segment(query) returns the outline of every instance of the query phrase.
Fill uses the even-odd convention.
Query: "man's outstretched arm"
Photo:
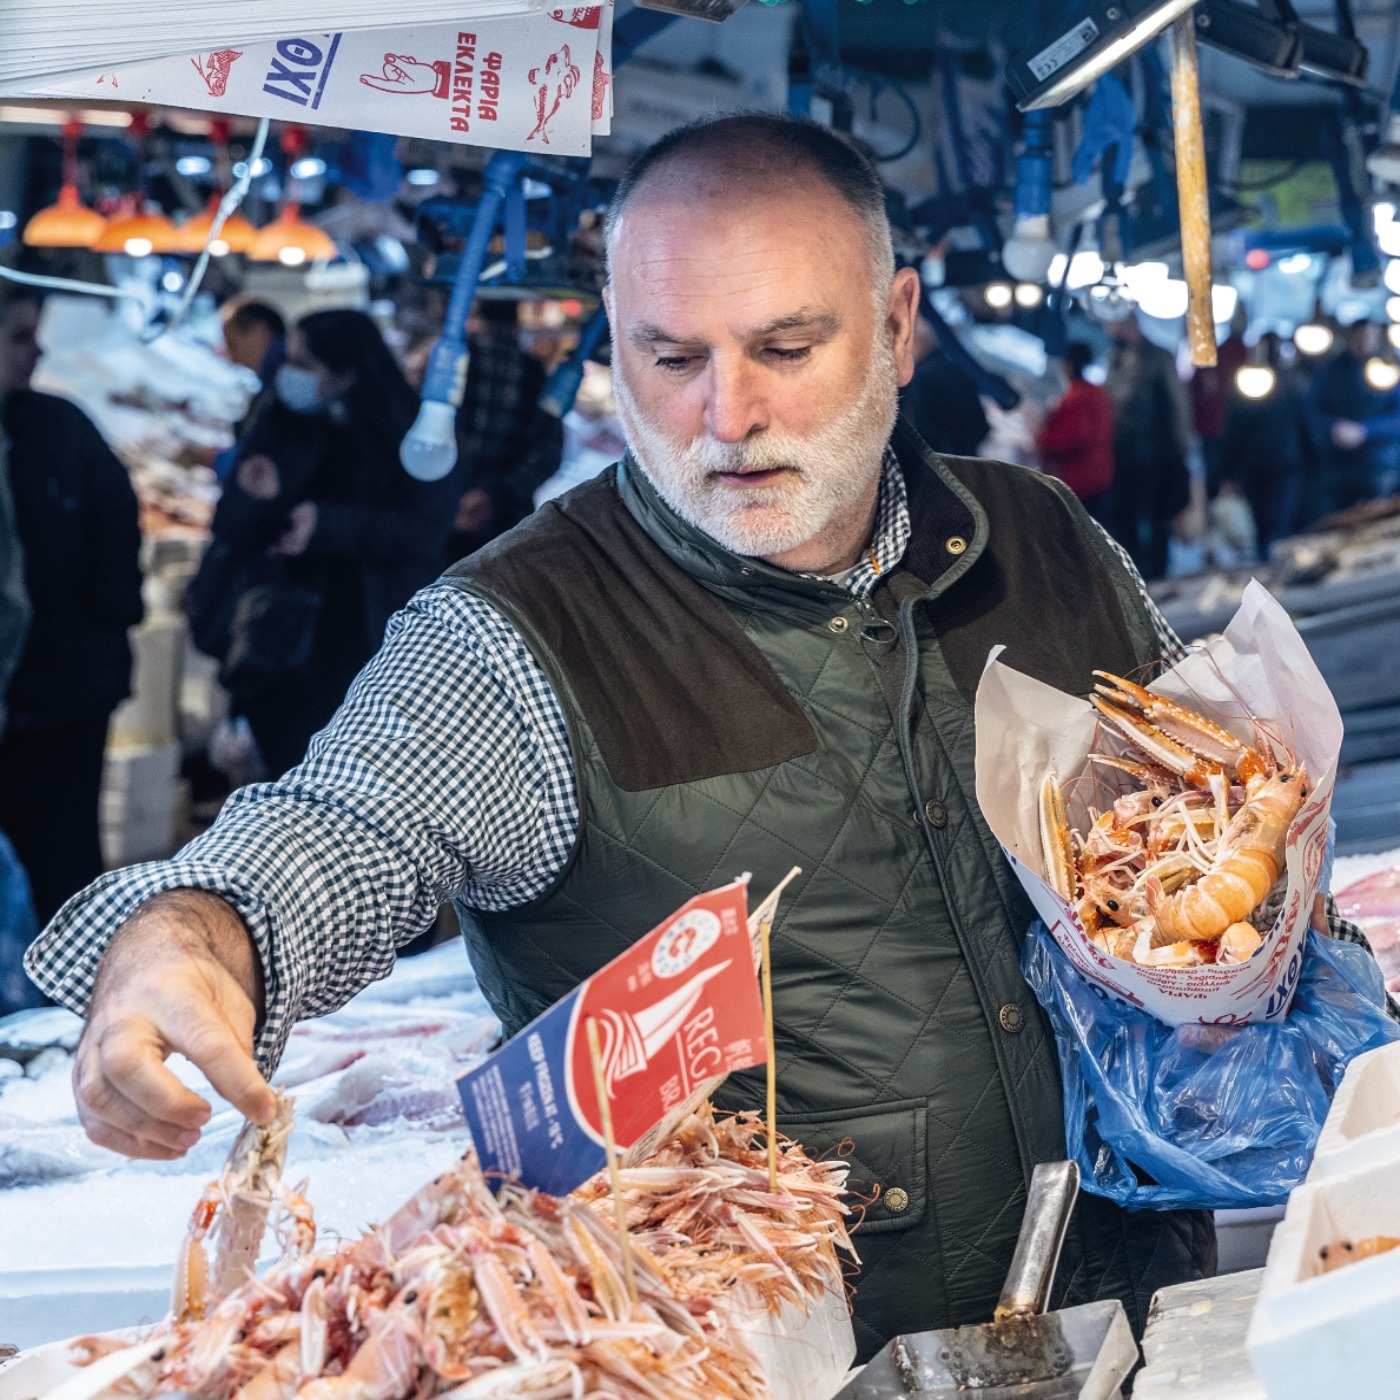
[[[67,904],[25,957],[30,974],[51,996],[89,1018],[74,1073],[85,1125],[97,1141],[142,1155],[179,1155],[208,1111],[163,1068],[166,1056],[179,1049],[244,1111],[260,1117],[267,1106],[265,1083],[297,1019],[328,1013],[392,968],[396,948],[429,927],[442,901],[461,893],[476,907],[503,910],[542,893],[568,859],[579,817],[565,723],[548,682],[512,628],[488,606],[445,583],[426,590],[391,623],[384,647],[357,680],[329,728],[312,741],[306,761],[276,782],[243,789],[229,800],[214,827],[169,860],[110,873]]]

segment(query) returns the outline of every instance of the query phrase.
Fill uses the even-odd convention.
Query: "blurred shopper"
[[[132,656],[126,630],[142,620],[139,509],[126,471],[84,413],[69,401],[28,388],[38,361],[39,302],[27,290],[0,283],[0,392],[3,396],[3,426],[9,441],[9,475],[32,621],[8,694],[9,724],[0,743],[0,823],[27,870],[40,923],[47,922],[69,896],[102,873],[98,808],[107,727],[113,709],[129,694]]]
[[[1115,346],[1106,382],[1115,415],[1114,455],[1115,459],[1113,531],[1147,579],[1164,576],[1173,520],[1190,502],[1190,480],[1187,465],[1189,438],[1189,406],[1171,354],[1146,338],[1134,314],[1107,327]]]
[[[251,726],[269,773],[280,774],[300,761],[311,736],[328,722],[354,677],[378,647],[390,616],[440,571],[456,495],[452,477],[436,483],[415,482],[399,466],[398,447],[418,411],[416,398],[372,320],[355,310],[312,313],[288,333],[286,359],[274,376],[274,394],[239,445],[237,462],[213,521],[213,542],[189,595],[196,645],[222,660],[224,679]]]
[[[917,363],[913,378],[900,394],[900,411],[929,446],[938,452],[956,456],[977,456],[990,428],[974,379],[944,352],[932,327],[922,317],[918,323]]]
[[[0,829],[0,1017],[32,1005],[42,1004],[45,999],[23,973],[21,957],[38,932],[27,875],[10,841]],[[8,450],[4,434],[0,432],[0,736],[5,730],[5,700],[8,684],[18,664],[28,630],[30,611],[24,580],[24,556],[17,529],[8,473]]]
[[[1188,385],[1194,429],[1200,440],[1205,464],[1207,493],[1213,499],[1228,471],[1223,469],[1226,457],[1225,436],[1237,370],[1248,362],[1249,352],[1243,337],[1248,323],[1247,308],[1239,302],[1231,319],[1230,336],[1218,346],[1216,366],[1195,368]]]
[[[1080,341],[1068,344],[1060,365],[1067,384],[1066,392],[1052,409],[1037,437],[1043,470],[1065,482],[1095,519],[1106,525],[1110,522],[1108,512],[1115,471],[1113,405],[1105,389],[1088,382],[1083,375],[1095,356],[1091,348]]]
[[[236,442],[248,429],[272,391],[273,379],[286,354],[286,328],[282,315],[268,302],[247,295],[230,298],[220,309],[222,332],[229,361],[257,374],[260,388],[250,400],[242,420],[234,428],[235,446],[224,450],[213,459],[212,466],[221,482],[226,479],[237,457]]]
[[[1259,360],[1275,373],[1274,387],[1261,397],[1247,397],[1236,387],[1232,391],[1222,446],[1223,481],[1236,483],[1252,510],[1260,555],[1267,558],[1270,544],[1293,533],[1300,523],[1304,486],[1313,452],[1306,407],[1306,392],[1296,373],[1282,361],[1280,336],[1270,331],[1259,339]]]
[[[1373,497],[1397,489],[1395,465],[1400,444],[1400,390],[1377,390],[1367,381],[1366,363],[1381,352],[1381,327],[1372,322],[1357,321],[1343,330],[1339,352],[1317,371],[1307,402],[1307,412],[1318,454],[1317,467],[1308,484],[1304,523],[1310,523]]]
[[[516,301],[484,300],[477,302],[469,323],[470,359],[463,403],[457,415],[458,473],[455,477],[460,493],[447,554],[449,564],[468,555],[520,522],[533,511],[535,490],[558,471],[563,455],[562,421],[542,411],[537,404],[547,378],[543,364],[521,348]]]

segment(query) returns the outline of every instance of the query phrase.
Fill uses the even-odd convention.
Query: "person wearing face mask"
[[[976,804],[973,697],[991,645],[1006,644],[1008,662],[1063,691],[1092,693],[1094,666],[1132,675],[1181,649],[1132,567],[1060,481],[1016,466],[933,453],[897,416],[897,390],[912,377],[918,273],[897,269],[877,172],[838,136],[798,117],[741,114],[682,127],[638,157],[620,183],[606,225],[614,387],[630,450],[614,468],[547,505],[417,594],[301,767],[280,782],[244,791],[178,858],[113,876],[43,933],[26,964],[45,989],[88,1018],[73,1071],[79,1110],[93,1139],[132,1156],[171,1160],[191,1148],[212,1110],[162,1065],[168,1053],[188,1052],[227,1100],[261,1123],[273,1114],[270,1074],[297,1019],[328,1012],[391,968],[396,952],[454,899],[481,987],[512,1034],[696,893],[749,870],[760,894],[799,864],[772,934],[778,1125],[819,1156],[848,1140],[866,1201],[853,1313],[862,1358],[893,1335],[990,1318],[1011,1260],[1033,1165],[1064,1156],[1062,1089],[1053,1035],[1018,967],[1034,912]],[[1120,1297],[1140,1328],[1154,1289],[1215,1270],[1213,1222],[1205,1212],[1130,1211],[1081,1195],[1064,1249],[1057,1300]],[[762,1104],[763,1072],[729,1079],[721,1107]]]
[[[286,355],[271,377],[271,395],[242,441],[212,527],[213,543],[191,591],[191,617],[196,643],[222,660],[238,712],[247,718],[270,774],[281,774],[299,762],[312,735],[330,719],[354,676],[376,650],[389,617],[438,572],[455,502],[452,482],[422,483],[409,478],[398,462],[398,445],[415,418],[417,401],[373,322],[359,311],[313,313],[296,324],[287,335]]]

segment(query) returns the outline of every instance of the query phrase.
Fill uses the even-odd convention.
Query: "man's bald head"
[[[685,200],[699,197],[780,198],[784,192],[810,193],[814,180],[824,184],[862,222],[869,249],[875,295],[885,297],[895,268],[892,241],[880,177],[861,153],[835,133],[805,118],[763,113],[746,113],[701,120],[670,132],[638,156],[623,175],[608,211],[606,229],[609,258],[618,226],[629,203],[653,197]]]

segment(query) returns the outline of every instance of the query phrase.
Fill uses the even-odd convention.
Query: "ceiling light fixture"
[[[27,223],[22,234],[22,240],[27,246],[54,248],[90,248],[101,235],[108,222],[101,214],[83,204],[77,189],[77,141],[82,129],[82,123],[71,115],[63,124],[63,180],[56,202],[38,211]]]
[[[1067,25],[1063,20],[1040,34],[1033,43],[1015,56],[1007,66],[1006,77],[1021,111],[1057,106],[1077,94],[1159,35],[1179,16],[1191,8],[1195,0],[1090,0],[1085,13]]]

